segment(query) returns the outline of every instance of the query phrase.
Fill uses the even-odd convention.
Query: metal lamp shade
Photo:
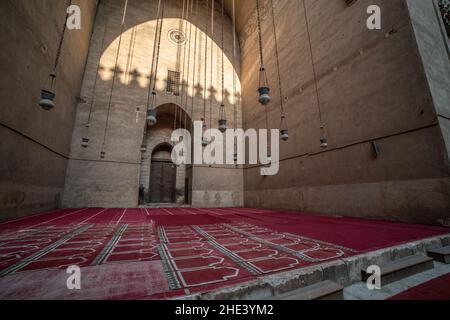
[[[271,98],[269,94],[270,92],[270,88],[266,87],[262,87],[258,89],[259,94],[260,94],[259,98],[259,102],[263,105],[266,106],[271,102]]]
[[[153,109],[154,110],[149,110],[147,114],[147,122],[148,126],[152,126],[156,125],[157,121],[157,111]]]
[[[219,132],[220,130],[223,134],[227,129],[227,120],[222,119],[220,120],[219,121]]]
[[[39,104],[44,110],[48,111],[54,108],[55,106],[54,100],[56,96],[53,92],[46,90],[42,90],[41,93],[41,99],[39,103]]]
[[[286,128],[285,130],[281,130],[281,139],[284,141],[288,141],[289,139],[289,132]]]
[[[321,148],[326,149],[324,148],[328,148],[328,140],[325,138],[321,138],[320,141],[321,145],[320,143]]]
[[[87,148],[89,146],[89,142],[90,140],[86,138],[83,138],[82,141],[81,145],[83,148]]]

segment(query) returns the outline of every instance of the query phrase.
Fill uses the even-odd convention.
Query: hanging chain
[[[184,34],[184,30],[183,26],[185,17],[186,1],[187,0],[183,0],[183,4],[182,9],[180,24],[181,33]],[[178,102],[179,94],[176,98],[176,102],[174,113],[174,130],[176,130],[177,124],[177,119],[178,109],[178,105],[177,107]],[[177,71],[180,72],[180,64],[178,61],[177,64]],[[180,57],[178,53],[177,54],[177,61]],[[181,81],[181,76],[180,79]],[[179,83],[178,86],[180,85]],[[181,118],[181,113],[180,116]]]
[[[322,115],[322,111],[320,99],[318,86],[318,82],[316,68],[313,51],[311,39],[310,28],[308,18],[306,5],[305,0],[302,0],[303,7],[305,16],[306,26],[308,37],[310,52],[312,63],[314,79],[316,95],[318,106],[319,119],[321,127],[322,130],[324,126]]]
[[[204,125],[205,127],[206,119],[206,106],[207,86],[207,66],[208,46],[208,34],[209,22],[210,21],[206,20],[205,27],[205,55],[204,80],[204,94],[203,105],[204,103],[203,118]],[[206,11],[208,14],[209,10],[209,0],[206,0]]]
[[[91,122],[92,115],[96,100],[96,94],[100,68],[101,68],[100,61],[100,57],[98,62],[96,72],[96,76],[94,82],[91,99],[90,108],[87,122],[86,123],[86,127],[89,127]],[[109,17],[108,14],[104,14],[105,22],[102,40],[101,47],[101,54],[104,50],[107,30],[108,28]]]
[[[67,22],[70,15],[69,13],[66,13],[66,17],[65,18],[63,27],[60,40],[58,47],[54,65],[53,70],[53,74],[56,74],[57,68],[58,67],[62,51],[62,49],[64,41],[67,28]],[[67,7],[68,9],[72,4],[72,0],[69,0],[68,3],[69,3]]]
[[[197,41],[198,29],[195,25],[195,31],[194,50],[194,59],[193,57],[194,62],[193,67],[192,84],[192,88],[191,105],[191,119],[194,120],[194,113],[195,113],[194,109],[195,89],[196,68],[196,64],[197,60],[196,61],[197,55]],[[198,0],[197,0],[196,10],[195,14],[197,18],[198,16]]]
[[[284,101],[281,76],[280,65],[279,52],[277,35],[275,19],[274,6],[273,0],[270,0],[272,9],[271,12],[272,18],[272,22],[274,37],[275,50],[276,58],[277,71],[278,79],[279,91],[280,105],[280,109],[282,118],[283,120],[285,116],[284,107]]]
[[[157,38],[158,38],[156,51],[156,55],[155,70],[153,80],[153,85],[151,94],[152,96],[152,100],[150,108],[153,109],[151,110],[156,109],[157,105],[156,98],[157,100],[156,85],[159,66],[159,61],[161,44],[161,40],[163,24],[164,16],[165,4],[165,0],[163,0],[162,4],[161,17],[160,16],[159,31],[157,28]]]
[[[184,31],[183,27],[184,23],[184,19],[186,3],[186,0],[183,0],[183,2],[181,16],[179,23],[180,39],[177,46],[176,63],[176,71],[179,76],[177,84],[176,91],[174,94],[175,98],[175,105],[179,105],[181,81],[181,62],[182,48],[184,45],[185,38],[184,37]]]
[[[236,65],[237,61],[236,46],[236,19],[235,0],[232,0],[233,20],[233,31],[232,29],[233,35],[233,89],[234,115],[233,123],[234,121],[234,129],[236,133],[237,127],[237,92],[236,88],[237,82],[237,76]],[[238,142],[236,137],[233,142],[234,148],[234,154],[233,156],[235,161],[237,161],[238,153]]]
[[[114,69],[112,82],[108,105],[108,109],[105,128],[104,135],[104,137],[102,147],[102,151],[103,153],[105,147],[107,134],[109,126],[109,121],[112,101],[113,93],[114,91],[117,73],[118,63],[122,41],[122,36],[124,31],[126,15],[128,6],[128,0],[125,0],[123,15],[119,40],[115,63],[115,67]]]
[[[185,94],[185,99],[184,106],[185,110],[184,123],[184,129],[187,129],[188,99],[189,89],[190,85],[190,74],[191,54],[191,49],[192,29],[192,23],[189,23],[189,40],[188,57],[187,62],[188,66],[187,71],[187,77],[186,75],[187,82],[186,86],[187,86]],[[193,6],[193,0],[191,0],[191,6],[190,4],[191,9],[190,13],[190,17],[192,17],[193,11],[192,12]]]
[[[182,112],[184,111],[185,113],[183,101],[186,88],[186,85],[187,81],[184,81],[185,76],[186,64],[186,56],[187,46],[190,46],[190,38],[188,38],[187,34],[189,15],[190,4],[190,0],[187,0],[186,7],[185,6],[184,26],[184,30],[186,33],[186,40],[183,49],[183,58],[181,83],[180,102],[181,108],[180,112],[179,127],[182,128],[183,126],[183,117]],[[186,114],[184,117],[185,121],[186,119]]]
[[[224,81],[225,77],[224,72],[224,0],[222,0],[221,3],[221,14],[222,18],[221,25],[221,43],[222,57],[221,61],[222,67],[222,71],[221,75],[222,79],[221,78],[222,84],[222,105],[224,105],[224,101],[225,85]]]
[[[154,77],[156,82],[156,76],[154,72],[155,63],[156,57],[158,35],[160,23],[161,5],[161,0],[159,0],[158,4],[157,15],[157,23],[155,31],[155,35],[153,49],[152,61],[150,73],[149,86],[147,100],[147,108],[150,108],[150,99],[151,99]]]
[[[269,129],[269,121],[268,108],[264,108],[265,110],[265,117],[266,127],[268,131]]]
[[[186,89],[186,85],[188,77],[188,74],[185,78],[186,64],[186,57],[187,47],[190,46],[190,39],[187,32],[188,28],[188,24],[190,8],[190,4],[192,0],[187,0],[185,16],[185,27],[184,27],[186,34],[186,41],[183,50],[183,62],[182,83],[181,96],[180,100],[181,108],[184,112],[184,121],[186,121],[186,112],[184,104],[184,98]],[[183,117],[181,113],[183,111],[180,111],[180,127],[183,127]],[[184,80],[186,77],[186,81]]]
[[[260,4],[260,0],[256,0],[257,14],[257,20],[258,34],[259,40],[258,38],[259,44],[259,49],[260,59],[261,69],[264,69],[264,65],[263,46],[262,36],[261,17]]]
[[[233,85],[233,92],[234,114],[234,128],[236,131],[237,127],[237,96],[236,98],[237,92],[237,88],[236,90],[237,83],[237,79],[236,65],[237,61],[236,46],[236,19],[235,4],[235,0],[232,0],[233,20],[232,33],[233,31]],[[236,143],[235,146],[236,148]]]
[[[158,71],[159,67],[159,61],[160,55],[161,41],[163,25],[165,9],[165,4],[166,0],[163,0],[162,7],[161,20],[159,32],[158,37],[158,43],[156,61],[155,72],[153,86],[153,92],[155,92],[156,88],[156,84]]]
[[[215,35],[214,24],[215,1],[216,0],[211,0],[212,2],[212,10],[211,19],[212,29],[211,34],[212,39],[211,50],[211,89],[213,89],[213,74],[214,54],[214,39]],[[212,117],[213,119],[212,110],[212,103],[213,97],[211,93],[210,102],[210,129],[212,129]],[[211,135],[210,138],[211,140]]]

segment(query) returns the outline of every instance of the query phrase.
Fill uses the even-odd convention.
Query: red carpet
[[[82,298],[97,299],[134,299],[138,298],[161,299],[187,295],[253,279],[263,275],[299,268],[393,245],[450,232],[449,228],[445,228],[348,218],[327,217],[303,213],[294,213],[252,209],[197,209],[187,208],[165,209],[111,209],[92,208],[88,209],[65,209],[7,222],[0,223],[0,299],[53,298]],[[89,280],[82,292],[75,294],[67,292],[65,281],[55,283],[56,279],[64,279],[66,267],[78,265]],[[39,274],[38,279],[30,281],[30,274]],[[148,286],[140,284],[144,280]]]
[[[448,274],[437,278],[418,286],[412,288],[389,299],[392,300],[450,300],[450,274]]]

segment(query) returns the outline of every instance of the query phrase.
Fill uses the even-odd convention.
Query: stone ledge
[[[332,281],[327,280],[325,281],[321,281],[309,286],[305,287],[292,291],[279,295],[272,296],[264,299],[265,300],[343,300],[343,291],[344,287]]]
[[[354,256],[321,264],[262,277],[242,284],[222,288],[209,292],[190,296],[186,299],[195,300],[258,300],[285,293],[309,286],[321,281],[330,280],[345,286],[361,281],[361,270],[365,270],[369,265],[381,265],[410,255],[421,254],[425,255],[428,249],[445,246],[450,240],[450,234],[442,235],[415,241]]]
[[[437,261],[442,263],[449,264],[450,264],[450,246],[443,246],[445,247],[435,248],[430,249],[427,251],[427,255]]]
[[[424,271],[429,270],[434,268],[434,264],[432,258],[421,255],[413,255],[403,258],[399,259],[389,262],[386,264],[380,265],[381,273],[381,285],[383,286],[400,280]],[[362,281],[366,283],[372,274],[365,271],[367,270],[362,270]]]

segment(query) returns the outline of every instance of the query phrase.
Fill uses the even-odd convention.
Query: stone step
[[[343,287],[336,283],[327,280],[327,281],[320,282],[312,285],[282,294],[273,296],[266,299],[267,300],[343,300]]]
[[[450,264],[450,246],[446,246],[448,247],[434,248],[427,251],[427,255],[437,261],[440,262],[447,264]]]
[[[381,272],[381,284],[382,286],[402,279],[427,270],[434,268],[433,259],[422,255],[415,255],[396,260],[385,264],[380,266]],[[362,281],[367,282],[367,279],[373,274],[365,272],[367,271],[362,269]]]
[[[191,208],[191,206],[189,205],[181,205],[169,203],[156,203],[154,204],[143,204],[139,205],[139,208],[153,209],[166,208],[164,209],[179,208]]]

